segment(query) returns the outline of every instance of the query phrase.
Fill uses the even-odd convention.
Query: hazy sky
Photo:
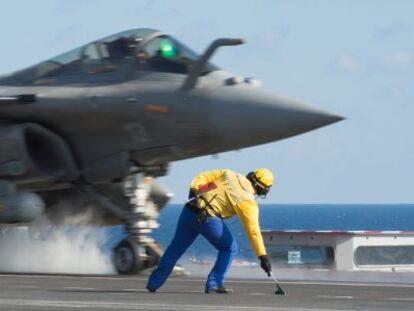
[[[175,203],[182,201],[187,193],[188,184],[195,173],[211,168],[229,168],[246,173],[256,167],[269,167],[276,173],[277,181],[267,202],[342,203],[369,203],[414,202],[414,144],[412,139],[414,108],[414,1],[292,1],[260,0],[210,1],[68,0],[7,1],[0,0],[1,55],[0,74],[27,66],[98,38],[130,28],[149,27],[169,32],[200,53],[212,39],[224,36],[245,38],[247,42],[244,46],[220,49],[212,61],[219,66],[242,76],[252,76],[261,80],[265,88],[292,96],[346,117],[346,121],[280,142],[219,155],[218,159],[207,157],[173,163],[168,177],[160,179],[176,193]]]

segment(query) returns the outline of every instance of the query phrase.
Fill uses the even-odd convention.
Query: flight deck
[[[0,310],[119,310],[268,310],[299,311],[328,310],[332,311],[343,310],[412,310],[414,299],[414,285],[409,284],[351,283],[298,281],[280,282],[287,293],[287,297],[274,295],[275,285],[269,279],[231,279],[226,283],[236,291],[230,295],[204,294],[203,288],[204,280],[200,278],[188,277],[172,277],[158,293],[150,293],[145,290],[146,276],[134,277],[106,276],[97,277],[85,276],[7,275],[0,275]]]

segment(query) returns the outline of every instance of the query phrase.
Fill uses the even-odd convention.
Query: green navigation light
[[[167,58],[174,57],[176,54],[175,46],[174,45],[170,40],[164,39],[160,41],[160,49],[162,56],[167,57]]]

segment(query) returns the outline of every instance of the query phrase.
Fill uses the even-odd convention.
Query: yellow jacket
[[[227,169],[222,170],[214,170],[201,173],[194,178],[191,183],[191,188],[196,194],[200,195],[197,201],[199,207],[206,210],[212,216],[218,216],[222,218],[228,218],[237,214],[241,221],[249,241],[253,250],[257,256],[267,255],[261,233],[259,222],[259,212],[257,203],[255,199],[255,192],[249,180],[244,176]]]

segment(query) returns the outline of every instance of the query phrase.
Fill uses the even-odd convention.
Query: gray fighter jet
[[[158,211],[168,200],[171,194],[153,182],[153,177],[165,175],[170,162],[272,142],[315,129],[343,119],[337,116],[262,89],[258,80],[238,77],[208,62],[218,47],[243,44],[241,39],[216,39],[200,57],[174,38],[162,32],[150,29],[133,29],[98,40],[41,63],[0,78],[0,223],[29,222],[45,212],[58,222],[61,210],[80,210],[93,206],[107,223],[124,223],[128,237],[119,244],[114,255],[117,270],[121,273],[132,273],[156,264],[159,256],[159,247],[147,234],[157,226]]]

